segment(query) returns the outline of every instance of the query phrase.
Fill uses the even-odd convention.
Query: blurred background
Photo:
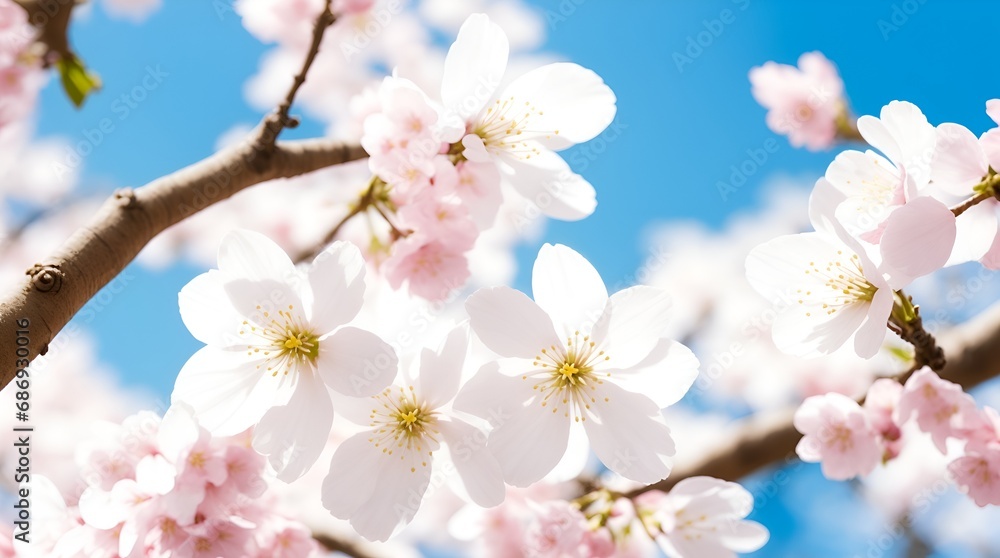
[[[769,60],[793,65],[802,53],[819,50],[839,67],[854,115],[875,114],[892,99],[917,103],[932,123],[959,122],[978,134],[993,126],[984,111],[985,101],[1000,95],[1000,81],[991,62],[996,42],[990,23],[1000,18],[997,2],[924,0],[813,2],[766,2],[759,0],[652,1],[541,0],[520,2],[470,2],[469,12],[477,6],[503,11],[497,18],[524,61],[567,59],[597,71],[618,95],[618,117],[603,135],[562,155],[598,189],[598,210],[582,222],[547,222],[512,243],[515,265],[504,273],[513,286],[529,292],[531,263],[542,242],[565,243],[584,254],[616,290],[641,281],[669,288],[677,299],[676,335],[690,343],[702,362],[702,379],[673,413],[681,454],[697,455],[701,442],[732,418],[789,405],[812,393],[836,389],[851,393],[879,371],[892,371],[891,356],[862,364],[844,356],[807,364],[778,356],[754,316],[765,318],[767,306],[742,280],[743,257],[757,242],[808,227],[804,204],[810,188],[836,154],[794,148],[764,125],[764,111],[751,96],[747,72]],[[77,51],[100,75],[104,87],[77,111],[53,78],[42,91],[35,115],[33,137],[75,177],[66,200],[105,196],[120,187],[140,185],[203,158],[259,121],[299,62],[250,34],[228,0],[169,2],[134,22],[99,3],[79,10],[70,34]],[[760,472],[743,483],[755,496],[754,518],[771,530],[771,542],[753,556],[1000,556],[1000,513],[979,509],[940,480],[931,452],[913,456],[858,483],[841,483],[824,480],[817,466],[790,459],[784,467]],[[213,263],[216,239],[190,231],[183,241],[197,246],[173,252],[161,245],[127,268],[112,292],[101,293],[73,323],[93,340],[94,359],[121,383],[160,405],[169,400],[175,374],[200,344],[188,334],[178,315],[176,292]],[[957,268],[922,281],[913,291],[934,327],[944,328],[967,319],[996,299],[998,281],[974,268]],[[381,33],[395,40],[419,39],[425,48],[412,56],[441,56],[458,28],[434,2],[413,2],[409,9],[425,28],[399,16]],[[347,86],[329,93],[314,85],[292,112],[305,115],[303,126],[286,133],[288,138],[345,133]],[[395,61],[405,76],[408,62],[372,54],[320,71],[321,84],[386,73]],[[12,199],[4,208],[9,230],[33,215],[32,203]],[[980,403],[1000,403],[998,387],[988,384],[975,392]],[[241,227],[268,222],[269,215],[243,213],[232,220]],[[344,190],[345,201],[360,185],[329,182],[325,188]],[[111,133],[99,131],[103,118],[114,122]],[[761,162],[753,154],[773,145]]]

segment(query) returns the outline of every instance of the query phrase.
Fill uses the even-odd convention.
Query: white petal
[[[181,317],[185,325],[194,337],[205,344],[227,347],[244,344],[237,334],[244,318],[235,310],[223,288],[224,274],[215,269],[196,277],[181,289],[178,300]]]
[[[392,383],[398,371],[398,359],[392,346],[373,333],[353,327],[344,327],[327,337],[320,340],[320,350],[317,365],[318,371],[326,385],[339,393],[355,397],[368,397],[376,394]]]
[[[976,205],[967,210],[956,219],[956,237],[953,250],[944,267],[948,267],[971,261],[978,261],[988,252],[998,231],[997,203],[991,199]]]
[[[312,374],[302,371],[297,379],[293,394],[286,405],[271,408],[264,416],[254,430],[252,445],[257,452],[267,456],[271,465],[277,473],[277,478],[285,482],[291,482],[301,477],[311,468],[325,447],[329,437],[333,419],[333,405],[323,382]]]
[[[259,361],[251,360],[242,349],[226,350],[208,346],[195,353],[184,365],[178,375],[171,398],[172,403],[184,402],[195,410],[199,424],[217,436],[228,436],[240,433],[257,423],[275,399],[278,382],[258,368]]]
[[[883,152],[890,160],[900,162],[902,158],[902,151],[892,134],[881,120],[875,116],[867,115],[863,115],[857,119],[857,126],[860,133],[868,144]]]
[[[90,526],[102,530],[112,529],[128,518],[129,511],[121,502],[112,497],[112,493],[108,491],[103,491],[91,486],[84,490],[80,497],[78,505],[81,518]],[[135,483],[131,479],[119,482]]]
[[[241,278],[253,281],[266,280],[285,282],[293,280],[298,274],[290,258],[277,244],[264,235],[253,231],[240,229],[231,232],[223,238],[219,248],[218,259],[219,270],[234,278]]]
[[[611,296],[599,324],[595,329],[595,341],[603,341],[602,347],[610,357],[607,365],[619,368],[630,368],[646,358],[662,337],[667,327],[672,299],[665,290],[653,287],[638,285],[618,292]]]
[[[945,122],[937,127],[937,144],[932,165],[932,179],[936,186],[949,193],[960,196],[972,196],[973,187],[986,176],[989,164],[976,136],[964,126]]]
[[[200,434],[199,426],[194,417],[194,411],[191,406],[183,402],[179,402],[170,406],[165,413],[157,431],[157,443],[160,452],[173,461],[182,458],[181,454],[191,448],[198,441]]]
[[[529,159],[516,157],[503,151],[496,154],[502,159],[501,170],[505,173],[511,186],[544,214],[552,218],[567,221],[580,220],[592,214],[597,205],[595,188],[581,176],[572,171],[568,164],[558,154],[541,146]]]
[[[140,460],[135,469],[135,478],[137,487],[142,493],[149,494],[163,495],[169,493],[174,487],[177,470],[163,455],[149,455]]]
[[[902,289],[914,279],[942,268],[953,250],[956,234],[956,219],[951,210],[939,201],[929,197],[921,197],[910,201],[904,206],[893,212],[887,220],[885,229],[879,246],[883,261],[880,267],[893,289]]]
[[[472,329],[488,348],[500,355],[506,357],[534,358],[542,348],[561,343],[550,318],[537,304],[522,293],[508,287],[481,288],[467,299],[465,305],[469,315]]]
[[[552,483],[568,482],[578,478],[588,465],[591,456],[590,443],[586,431],[581,423],[574,421],[570,423],[569,436],[566,453],[549,474],[544,477],[543,482]]]
[[[609,469],[631,480],[647,484],[653,483],[667,477],[671,469],[675,447],[668,428],[660,414],[659,409],[651,399],[643,395],[628,392],[607,380],[597,390],[584,424],[594,452]]]
[[[545,407],[536,398],[539,391],[532,389],[533,383],[518,377],[508,377],[499,372],[497,362],[486,365],[463,387],[454,403],[455,409],[488,419],[493,427],[489,437],[488,448],[497,459],[504,473],[504,480],[513,486],[526,487],[540,480],[553,469],[565,453],[568,443],[570,419],[564,414],[565,410],[552,405]]]
[[[495,457],[487,450],[486,443],[487,438],[485,433],[462,421],[440,421],[437,425],[446,444],[453,463],[467,493],[474,503],[483,507],[492,507],[500,504],[504,499],[506,492],[501,468]]]
[[[359,534],[370,540],[377,541],[385,541],[404,525],[409,523],[420,507],[425,492],[430,483],[431,466],[421,467],[418,462],[414,468],[410,459],[398,459],[394,456],[390,459],[383,459],[380,467],[377,486],[370,497],[350,518],[351,524]]]
[[[613,373],[617,384],[628,391],[645,394],[653,400],[660,409],[677,403],[689,390],[699,373],[699,362],[692,351],[682,344],[666,338],[659,341],[648,357],[631,369]]]
[[[718,523],[720,542],[727,548],[738,553],[746,553],[753,552],[763,547],[769,539],[769,532],[762,524],[752,521],[726,521]]]
[[[366,431],[348,438],[337,447],[330,464],[329,472],[323,481],[322,490],[322,504],[333,515],[341,519],[349,519],[368,500],[375,489],[383,453],[371,440],[372,432]]]
[[[887,332],[887,324],[894,302],[893,292],[889,289],[879,289],[875,293],[867,312],[867,317],[856,333],[854,341],[856,353],[862,358],[868,359],[875,356],[884,342]]]
[[[833,185],[825,178],[819,178],[816,183],[810,195],[809,202],[809,212],[810,222],[816,231],[833,237],[837,234],[828,225],[835,220],[836,210],[846,199],[846,194]]]
[[[984,133],[980,138],[980,142],[983,150],[986,155],[990,165],[995,171],[1000,165],[1000,128],[994,128]]]
[[[532,292],[535,302],[548,314],[563,336],[573,336],[575,331],[584,331],[589,334],[593,325],[603,313],[608,300],[608,293],[603,281],[595,268],[579,253],[564,245],[553,245],[546,243],[541,248],[535,260],[532,273]]]
[[[614,119],[616,112],[616,97],[612,91],[594,71],[572,63],[555,63],[540,67],[521,76],[512,82],[499,96],[503,100],[511,99],[515,111],[524,108],[526,130],[523,135],[527,139],[536,140],[550,149],[558,150],[590,140],[602,132]]]
[[[320,336],[333,330],[337,327],[347,323],[355,317],[362,307],[365,288],[365,263],[359,249],[351,243],[337,241],[323,250],[306,270],[306,274],[312,293],[312,303],[308,316],[310,324]]]
[[[858,119],[858,129],[868,143],[881,151],[896,164],[905,166],[907,173],[915,178],[917,186],[921,187],[927,183],[930,177],[930,164],[933,157],[936,140],[935,128],[930,125],[920,109],[911,103],[903,101],[892,101],[881,110],[879,120],[869,116],[864,116]]]
[[[223,288],[233,308],[241,315],[251,322],[250,326],[269,326],[279,312],[287,312],[304,319],[305,315],[304,304],[296,288],[291,284],[270,279],[256,280],[235,279],[224,282]],[[326,332],[313,332],[319,335]]]
[[[469,327],[466,322],[457,326],[450,331],[441,349],[437,352],[425,349],[421,352],[419,377],[420,395],[431,408],[438,408],[450,402],[457,394],[464,364],[469,347]]]
[[[509,51],[509,43],[504,31],[484,14],[472,14],[463,24],[455,41],[449,49],[445,62],[441,93],[441,97],[446,108],[456,114],[463,122],[479,112],[491,99],[505,72]]]
[[[841,306],[832,314],[812,308],[807,310],[797,306],[792,306],[777,315],[772,328],[772,337],[776,347],[783,352],[799,357],[813,357],[832,353],[845,344],[858,330],[865,321],[868,315],[869,303],[858,302]]]

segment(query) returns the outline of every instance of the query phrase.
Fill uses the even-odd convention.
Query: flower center
[[[258,314],[251,320],[245,320],[239,332],[241,336],[248,337],[247,354],[251,356],[264,356],[264,362],[256,366],[258,370],[263,369],[275,376],[280,372],[286,375],[295,367],[313,365],[319,354],[319,338],[299,315],[293,314],[294,306],[289,304],[287,310],[277,310],[277,317],[268,311],[263,311],[261,306],[257,306]]]
[[[500,149],[517,155],[522,159],[530,159],[532,155],[539,155],[539,149],[526,141],[542,136],[549,137],[560,134],[558,130],[549,131],[532,129],[529,124],[545,113],[526,100],[523,105],[515,102],[515,98],[512,96],[503,100],[497,100],[482,113],[472,128],[472,132],[480,137],[487,148]]]
[[[398,387],[394,390],[391,386],[372,398],[379,404],[370,413],[373,435],[369,440],[385,454],[391,456],[397,451],[401,459],[411,459],[411,472],[416,472],[417,461],[423,468],[427,466],[426,456],[430,456],[438,446],[437,414],[416,396],[414,389],[411,385],[409,388]]]
[[[801,306],[807,303],[818,304],[829,315],[834,314],[839,307],[859,302],[871,302],[878,288],[866,279],[858,256],[854,254],[847,258],[824,262],[810,261],[805,271],[812,279],[823,282],[817,291],[797,289],[797,293],[804,298],[797,300]],[[842,256],[843,252],[838,250],[837,255]],[[811,316],[811,312],[806,312],[806,317]]]
[[[586,421],[585,411],[590,409],[590,404],[598,402],[596,398],[598,387],[604,383],[602,377],[611,377],[611,372],[599,371],[594,368],[611,359],[603,350],[599,350],[598,343],[591,340],[589,335],[581,337],[580,332],[576,331],[573,337],[568,337],[564,346],[553,345],[540,351],[532,364],[541,370],[530,374],[536,382],[533,388],[543,393],[540,404],[546,408],[552,400],[552,413],[558,413],[562,404],[564,415],[568,417],[573,414],[576,421]],[[527,380],[529,375],[523,375],[522,379]]]

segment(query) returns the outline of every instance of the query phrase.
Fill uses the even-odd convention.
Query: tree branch
[[[793,459],[796,445],[802,436],[791,423],[795,408],[753,416],[736,425],[722,443],[712,448],[702,457],[693,463],[677,467],[666,480],[628,492],[625,496],[634,497],[651,490],[667,491],[680,481],[689,477],[705,475],[732,481],[736,481],[767,465]],[[968,389],[1000,374],[1000,302],[970,321],[954,328],[941,337],[941,345],[948,356],[947,363],[939,375]]]
[[[384,554],[378,552],[367,543],[361,540],[349,540],[341,537],[337,537],[328,534],[314,533],[313,538],[329,551],[334,552],[338,552],[350,557],[357,558],[387,558]]]
[[[53,62],[53,56],[63,59],[69,59],[73,55],[68,39],[68,28],[72,11],[76,3],[76,0],[13,0],[27,12],[29,22],[38,29],[39,33],[37,40],[47,46],[48,52],[45,58],[46,64]]]
[[[331,0],[325,0],[324,6],[314,24],[311,44],[300,70],[294,78],[285,98],[275,110],[265,118],[259,130],[257,141],[258,152],[269,153],[273,148],[280,132],[285,128],[296,128],[299,122],[289,114],[297,92],[304,83],[309,70],[318,54],[326,29],[336,21],[336,17],[331,13]]]
[[[30,360],[46,352],[49,343],[79,309],[105,285],[115,278],[154,236],[187,217],[252,185],[278,178],[289,178],[334,165],[365,158],[367,155],[361,146],[324,139],[277,143],[264,164],[260,164],[259,154],[254,143],[245,143],[222,151],[206,159],[136,189],[123,189],[109,199],[87,225],[76,231],[62,247],[27,271],[28,277],[0,299],[0,387],[7,385],[15,374],[20,358]],[[17,345],[18,335],[15,331],[29,329],[27,345]],[[29,328],[17,327],[17,321],[29,319]]]

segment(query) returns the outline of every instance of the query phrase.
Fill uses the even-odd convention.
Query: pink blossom
[[[331,11],[336,14],[359,15],[366,13],[374,6],[374,0],[334,0],[332,4]]]
[[[535,520],[529,527],[525,535],[525,545],[526,555],[539,558],[589,558],[588,528],[585,515],[565,501],[551,501],[537,506]]]
[[[393,244],[392,253],[383,264],[383,272],[392,287],[398,289],[405,283],[410,293],[431,300],[443,300],[455,289],[463,285],[470,275],[468,263],[464,253],[472,247],[467,239],[459,238],[455,239],[437,238],[418,232],[409,235]]]
[[[975,419],[978,413],[974,400],[956,384],[943,380],[932,370],[924,368],[912,375],[905,384],[898,408],[899,420],[904,421],[915,413],[917,417],[917,424],[921,430],[930,434],[935,445],[942,454],[946,452],[946,440],[950,437],[962,437],[962,427],[969,421]]]
[[[961,490],[970,496],[977,505],[981,507],[988,505],[1000,505],[1000,445],[995,445],[985,452],[969,454],[959,458],[949,464],[948,470]]]
[[[237,13],[242,16],[244,27],[261,41],[268,42],[276,42],[301,47],[308,45],[311,35],[313,23],[323,6],[323,0],[237,0],[234,6]]]
[[[896,411],[903,388],[897,381],[887,378],[882,378],[875,381],[868,390],[864,404],[864,408],[873,431],[878,434],[884,447],[883,461],[895,458],[899,453],[902,443],[901,439],[902,433]]]
[[[807,398],[795,413],[794,427],[804,435],[796,447],[796,453],[805,462],[821,462],[823,474],[829,479],[842,480],[870,473],[879,461],[882,452],[877,441],[877,434],[873,429],[865,412],[856,401],[841,394],[831,393]]]
[[[948,469],[960,489],[971,497],[977,505],[984,506],[989,504],[1000,505],[1000,416],[994,408],[986,407],[978,414],[978,418],[969,421],[970,427],[965,430],[966,442],[965,455],[950,463]]]
[[[837,119],[845,116],[844,86],[835,66],[819,52],[804,53],[799,59],[798,67],[770,62],[750,70],[749,77],[753,87],[752,93],[756,101],[769,110],[766,119],[769,128],[776,133],[788,135],[792,146],[805,146],[811,150],[827,149],[833,145],[837,134]]]

